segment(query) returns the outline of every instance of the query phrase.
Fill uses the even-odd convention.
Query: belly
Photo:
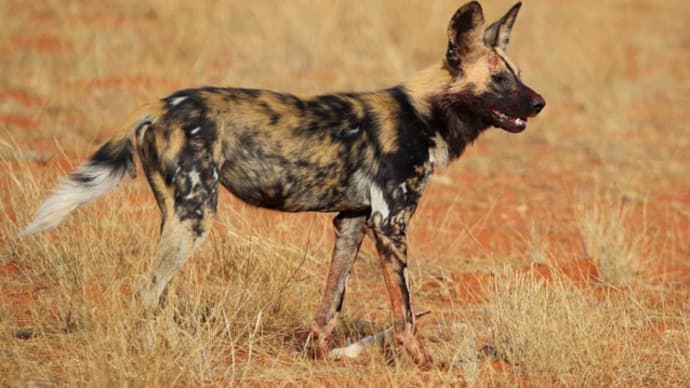
[[[316,164],[303,160],[290,160],[284,157],[269,157],[265,155],[261,158],[256,158],[227,160],[223,165],[221,171],[221,183],[236,196],[248,203],[261,207],[292,212],[307,211],[335,212],[364,210],[369,206],[367,197],[352,179],[353,173],[342,163],[335,162],[328,165]]]

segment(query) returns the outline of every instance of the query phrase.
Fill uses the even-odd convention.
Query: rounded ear
[[[468,54],[471,50],[478,40],[481,33],[481,28],[484,23],[484,18],[481,5],[476,1],[472,1],[460,7],[453,16],[450,21],[448,27],[448,37],[449,41],[446,56],[446,63],[452,69],[459,70],[459,66],[462,58]]]
[[[518,2],[501,18],[489,26],[484,33],[483,40],[486,45],[490,47],[499,48],[504,51],[506,50],[510,40],[510,35],[516,18],[521,6],[521,2]]]

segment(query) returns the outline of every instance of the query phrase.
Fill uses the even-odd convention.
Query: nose
[[[532,100],[532,108],[535,115],[537,114],[545,107],[546,103],[544,99],[539,95],[536,95]]]

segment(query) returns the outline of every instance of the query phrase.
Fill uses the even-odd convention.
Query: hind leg
[[[171,278],[206,238],[211,227],[213,219],[216,213],[218,174],[216,167],[210,164],[198,163],[190,163],[178,167],[168,185],[160,174],[146,172],[163,214],[163,220],[158,251],[153,267],[138,288],[137,296],[148,311],[152,311],[158,306],[161,296]]]
[[[162,295],[172,277],[182,266],[188,258],[205,239],[208,233],[205,229],[197,231],[192,222],[181,221],[178,214],[174,214],[164,220],[157,256],[153,267],[139,288],[138,296],[147,310],[152,311],[158,306]],[[201,224],[207,227],[211,224],[210,218],[203,217]]]

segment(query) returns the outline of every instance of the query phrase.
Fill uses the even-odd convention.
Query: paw
[[[418,367],[422,369],[429,369],[433,364],[433,359],[430,353],[426,349],[422,340],[421,340],[412,334],[410,335],[395,336],[398,341],[404,348],[407,354]]]
[[[425,370],[429,370],[433,365],[433,359],[431,355],[422,347],[415,355],[411,355],[415,363],[420,369]]]
[[[323,360],[328,358],[330,349],[329,342],[321,339],[315,339],[313,334],[305,346],[307,354],[310,358],[317,360]]]
[[[333,346],[332,340],[329,328],[321,328],[316,325],[311,328],[311,332],[306,341],[305,346],[308,355],[313,359],[325,359],[329,356],[329,351]]]

